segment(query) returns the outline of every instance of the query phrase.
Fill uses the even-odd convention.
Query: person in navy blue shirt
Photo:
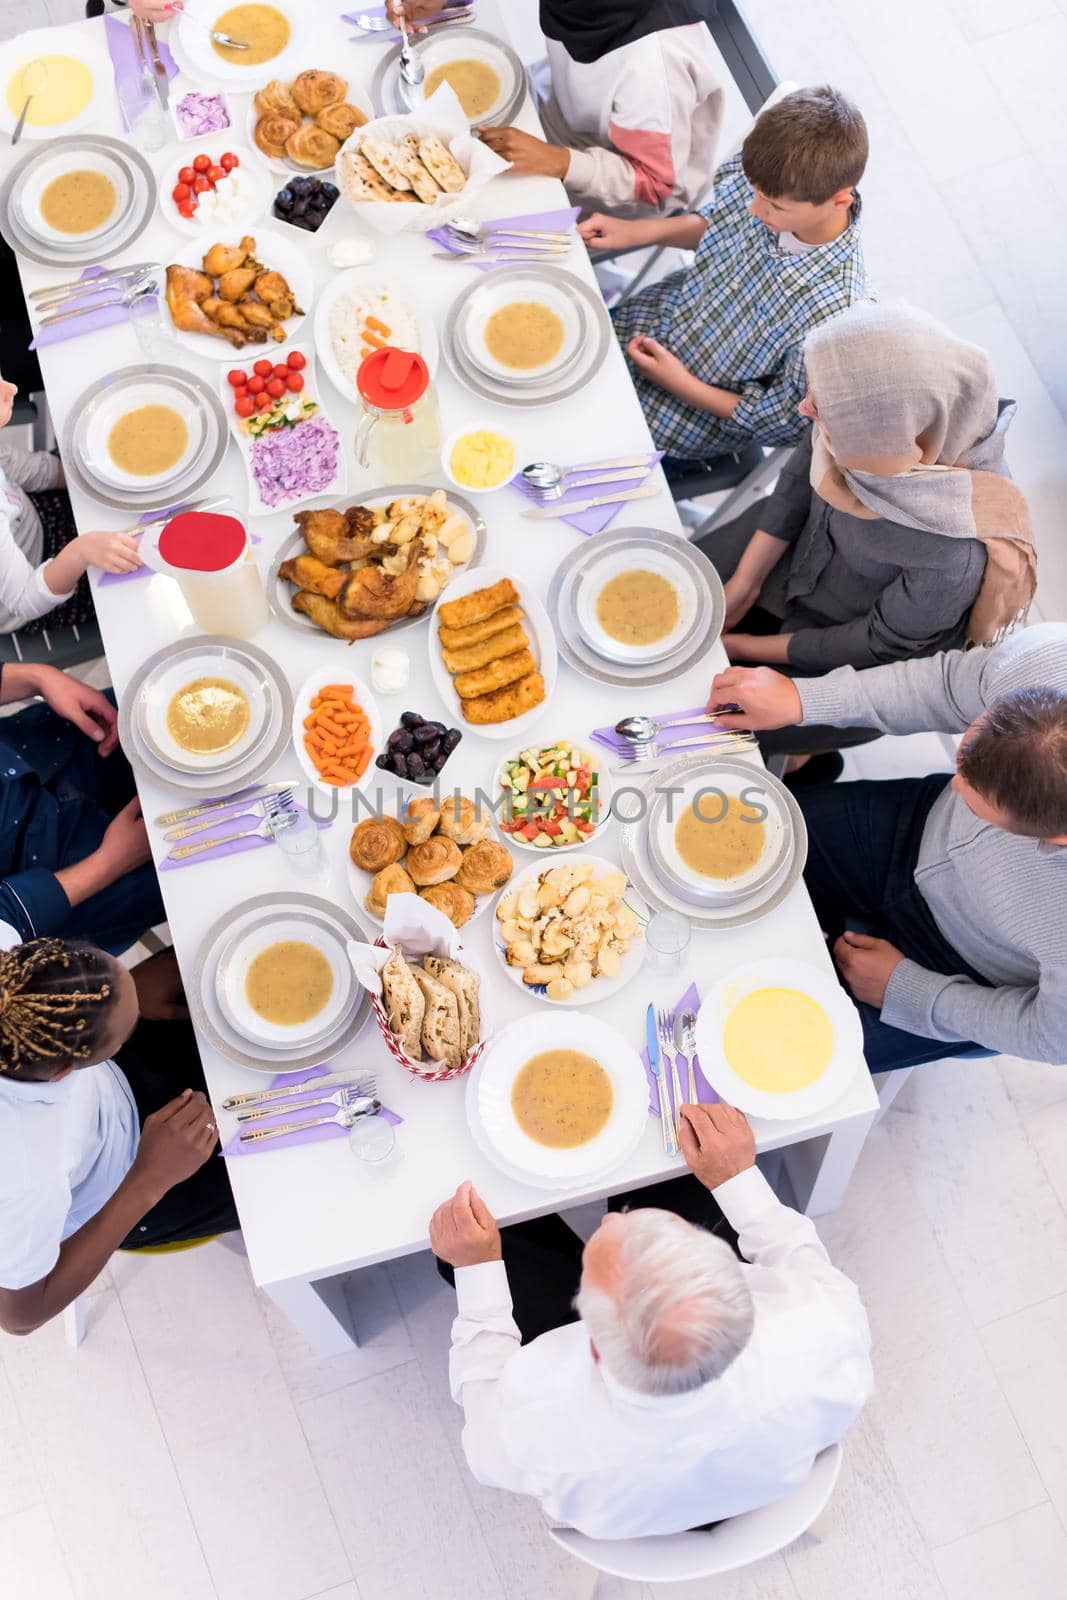
[[[112,698],[50,666],[9,663],[0,668],[0,705],[37,697],[42,702],[0,720],[0,918],[25,941],[46,936],[85,938],[112,954],[119,954],[166,917],[131,768],[118,746],[117,713]]]

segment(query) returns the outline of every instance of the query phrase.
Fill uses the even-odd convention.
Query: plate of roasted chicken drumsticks
[[[272,230],[261,228],[255,234],[205,244],[195,243],[182,252],[166,267],[166,301],[176,340],[192,354],[210,359],[231,360],[234,351],[268,354],[291,339],[303,321],[314,294],[313,278],[302,253],[292,242]]]

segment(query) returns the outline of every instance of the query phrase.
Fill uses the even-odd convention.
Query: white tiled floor
[[[373,1270],[352,1287],[363,1346],[355,1355],[320,1362],[253,1287],[242,1257],[215,1246],[167,1259],[117,1258],[91,1295],[87,1343],[69,1352],[56,1325],[23,1342],[0,1337],[0,1596],[25,1600],[587,1600],[593,1577],[550,1545],[530,1505],[475,1486],[464,1472],[445,1373],[451,1302],[425,1255]],[[659,1590],[607,1581],[600,1600],[996,1600],[1065,1600],[1067,1589],[1067,1075],[1004,1058],[917,1073],[870,1139],[844,1208],[822,1226],[835,1260],[860,1283],[874,1327],[878,1393],[848,1441],[843,1479],[820,1529],[781,1556],[716,1583]],[[866,189],[869,254],[883,293],[912,297],[991,350],[1007,391],[1021,400],[1012,459],[1032,501],[1042,541],[1042,610],[1067,613],[1067,562],[1055,539],[1065,506],[1067,369],[1061,287],[1067,164],[1060,91],[1067,0],[748,0],[748,11],[779,73],[803,82],[831,78],[856,94],[871,122],[874,152]],[[929,770],[943,755],[929,738],[879,743],[848,758],[857,774]],[[77,0],[0,0],[0,34],[79,12]]]

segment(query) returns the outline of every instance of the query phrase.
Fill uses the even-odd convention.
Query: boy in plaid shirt
[[[595,214],[579,226],[591,250],[669,245],[696,251],[692,265],[643,290],[612,313],[654,441],[676,473],[697,470],[708,459],[757,443],[778,445],[798,443],[805,425],[796,409],[805,392],[802,344],[809,330],[869,296],[859,239],[859,198],[855,190],[867,162],[867,131],[860,112],[839,92],[826,86],[795,91],[764,110],[739,151],[716,171],[714,197],[696,212],[665,219],[626,220]]]

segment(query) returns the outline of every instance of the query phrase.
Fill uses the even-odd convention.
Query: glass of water
[[[687,919],[675,910],[654,911],[645,928],[645,937],[650,967],[659,975],[670,976],[679,972],[691,938],[691,928]]]
[[[303,807],[296,807],[289,814],[296,814],[296,822],[279,829],[274,835],[276,844],[296,871],[308,876],[316,875],[324,863],[324,854],[318,825]]]

